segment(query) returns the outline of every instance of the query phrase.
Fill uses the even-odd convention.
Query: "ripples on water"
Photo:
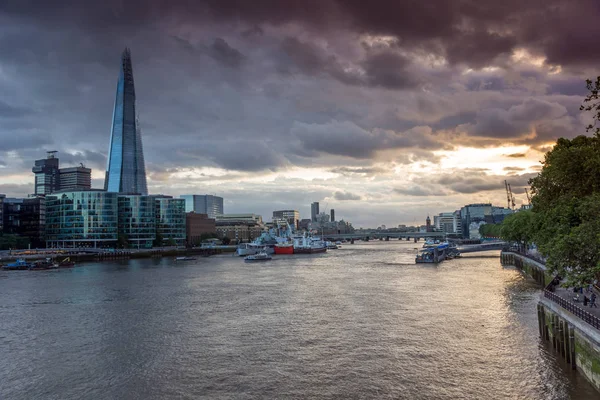
[[[0,272],[0,399],[76,399],[249,398],[394,398],[421,399],[594,399],[599,395],[581,376],[573,372],[538,340],[536,306],[539,289],[513,269],[501,266],[496,252],[449,261],[438,266],[414,265],[415,243],[395,242],[357,243],[323,255],[281,256],[266,264],[250,265],[233,256],[217,256],[177,265],[167,258],[89,264],[72,270]]]

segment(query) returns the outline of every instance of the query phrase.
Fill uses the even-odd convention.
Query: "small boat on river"
[[[26,262],[24,259],[17,259],[15,262],[2,266],[2,269],[7,270],[24,270],[28,269],[34,264]]]
[[[195,257],[183,256],[179,256],[181,257],[176,257],[175,261],[187,261],[196,260],[196,258]]]
[[[244,258],[245,262],[260,262],[273,260],[271,256],[265,252],[261,252],[259,253],[254,255],[250,255]]]

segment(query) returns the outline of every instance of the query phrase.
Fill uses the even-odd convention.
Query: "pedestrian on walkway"
[[[595,293],[592,293],[590,301],[590,308],[595,307],[597,308],[596,301],[596,297],[597,297]]]

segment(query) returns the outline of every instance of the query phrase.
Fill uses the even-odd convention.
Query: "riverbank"
[[[66,249],[57,251],[51,249],[14,251],[9,254],[3,254],[0,258],[0,265],[16,261],[18,259],[23,259],[30,261],[43,260],[47,258],[60,259],[69,258],[73,262],[96,261],[119,259],[157,258],[164,257],[194,256],[195,255],[206,257],[218,254],[235,252],[237,246],[213,246],[215,247],[197,248],[165,248],[143,249],[125,249],[106,251],[98,249],[84,249],[70,250]]]
[[[512,252],[501,252],[501,263],[515,266],[538,282],[543,289],[537,307],[539,335],[546,341],[551,343],[554,350],[574,369],[580,372],[600,393],[600,311],[596,308],[585,307],[580,303],[575,303],[572,299],[573,292],[565,288],[558,287],[555,289],[551,283],[553,278],[546,269],[544,264],[520,254]]]

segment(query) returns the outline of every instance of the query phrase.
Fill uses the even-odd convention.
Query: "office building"
[[[479,227],[484,224],[498,224],[502,222],[506,216],[512,214],[513,211],[507,208],[494,206],[490,203],[469,204],[461,208],[460,214],[462,229],[462,234],[463,238],[472,239],[480,239]]]
[[[274,223],[280,223],[284,221],[295,229],[297,229],[300,218],[300,213],[296,210],[280,210],[278,211],[274,211],[272,219]]]
[[[154,197],[150,196],[134,195],[118,195],[118,234],[124,237],[128,242],[130,247],[137,248],[151,248],[156,238],[156,206]]]
[[[217,230],[216,229],[215,219],[209,218],[207,214],[199,214],[192,212],[186,213],[186,241],[189,246],[198,246],[202,243],[202,234],[216,234]]]
[[[46,159],[35,160],[34,166],[32,171],[35,175],[34,191],[35,195],[45,195],[50,194],[59,190],[59,159],[55,157],[56,151],[48,151]]]
[[[129,49],[125,49],[122,55],[120,72],[117,87],[114,108],[105,182],[105,190],[109,192],[126,193],[148,194],[144,159],[141,136],[141,131],[136,112],[136,99],[132,67],[131,56]]]
[[[224,214],[223,199],[222,197],[211,195],[181,195],[180,198],[185,200],[185,209],[186,213],[193,212],[197,214],[207,214],[208,218],[215,219],[217,215]]]
[[[42,195],[38,197],[22,198],[4,198],[2,209],[2,221],[4,233],[14,234],[28,238],[32,248],[40,248],[45,247],[45,199]]]
[[[311,205],[311,219],[313,222],[317,222],[317,217],[319,214],[319,202],[313,202]]]
[[[164,245],[169,245],[174,243],[180,246],[185,244],[186,236],[186,226],[185,199],[176,199],[171,196],[153,195],[155,203],[156,233],[157,237],[162,239]]]
[[[459,235],[462,233],[462,229],[460,215],[460,211],[455,211],[453,212],[443,212],[438,215],[434,216],[434,225],[436,230],[448,234],[455,234]]]
[[[330,211],[330,220],[331,222],[335,222],[335,211],[336,210],[332,209]]]
[[[260,215],[250,213],[246,214],[229,214],[217,215],[216,222],[215,220],[217,233],[220,238],[227,237],[232,240],[238,242],[252,241],[254,239],[260,236],[265,229],[262,218]]]
[[[59,191],[74,191],[91,190],[91,169],[85,167],[82,165],[78,167],[63,168],[59,169]]]
[[[47,247],[115,247],[118,235],[118,201],[116,193],[94,190],[56,193],[46,196],[46,239]]]
[[[46,159],[36,160],[32,171],[35,176],[34,192],[36,196],[42,196],[63,191],[79,191],[91,189],[91,169],[87,168],[82,164],[78,167],[59,168],[59,159],[56,155],[57,151],[48,151]]]

